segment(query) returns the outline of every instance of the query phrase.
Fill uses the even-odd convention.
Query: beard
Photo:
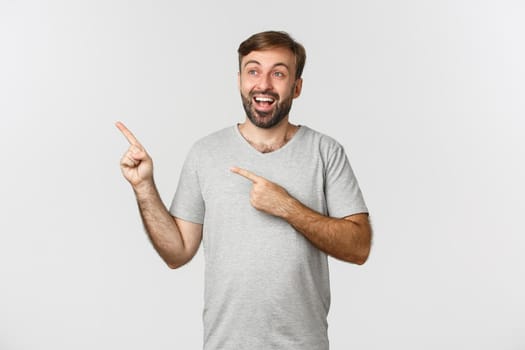
[[[271,128],[280,123],[289,113],[291,109],[293,98],[293,88],[288,97],[281,101],[279,95],[275,93],[266,91],[251,91],[248,97],[245,97],[241,91],[241,96],[243,107],[248,118],[255,126],[266,129]],[[272,96],[275,100],[273,110],[267,112],[257,111],[254,102],[254,96],[257,94],[262,94]]]

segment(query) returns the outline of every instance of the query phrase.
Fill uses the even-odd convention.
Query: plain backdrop
[[[131,188],[120,174],[119,160],[128,145],[113,123],[122,119],[147,148],[155,162],[155,177],[163,199],[168,205],[176,187],[182,163],[193,142],[214,131],[244,120],[237,85],[237,46],[254,32],[270,29],[285,30],[306,46],[308,57],[304,73],[303,93],[293,106],[290,121],[312,127],[337,139],[346,149],[370,210],[375,234],[372,254],[365,266],[355,266],[331,259],[332,305],[329,316],[329,333],[332,350],[426,349],[525,350],[525,226],[523,222],[525,165],[525,6],[523,1],[414,0],[324,1],[20,1],[0,0],[0,350],[74,349],[198,349],[202,347],[203,250],[189,264],[178,270],[169,270],[152,249],[142,227]]]

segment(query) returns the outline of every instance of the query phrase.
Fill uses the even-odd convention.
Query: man
[[[361,265],[368,257],[371,241],[371,231],[366,207],[358,185],[343,149],[336,141],[305,126],[294,125],[288,121],[292,100],[300,95],[303,81],[301,77],[306,55],[303,47],[284,32],[269,31],[253,35],[240,45],[238,82],[247,120],[243,123],[221,130],[198,141],[191,150],[184,164],[176,193],[169,211],[162,203],[153,180],[152,161],[144,148],[122,123],[116,123],[132,145],[121,160],[121,170],[134,189],[146,230],[156,250],[171,268],[181,267],[194,256],[202,239],[205,251],[205,273],[204,346],[205,350],[276,349],[327,350],[328,346],[326,319],[330,302],[327,254],[339,259]]]

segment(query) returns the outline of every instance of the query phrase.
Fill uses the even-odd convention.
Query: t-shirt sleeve
[[[174,196],[169,210],[172,216],[194,223],[203,224],[204,220],[205,206],[199,181],[198,168],[198,153],[195,146],[190,151],[184,163],[179,180],[178,186]]]
[[[337,143],[328,158],[325,171],[325,193],[328,215],[332,217],[339,218],[360,213],[369,213],[358,183],[343,147]]]

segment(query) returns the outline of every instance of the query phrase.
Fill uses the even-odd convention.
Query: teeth
[[[272,98],[262,97],[256,97],[255,100],[259,102],[273,102],[274,100]]]

